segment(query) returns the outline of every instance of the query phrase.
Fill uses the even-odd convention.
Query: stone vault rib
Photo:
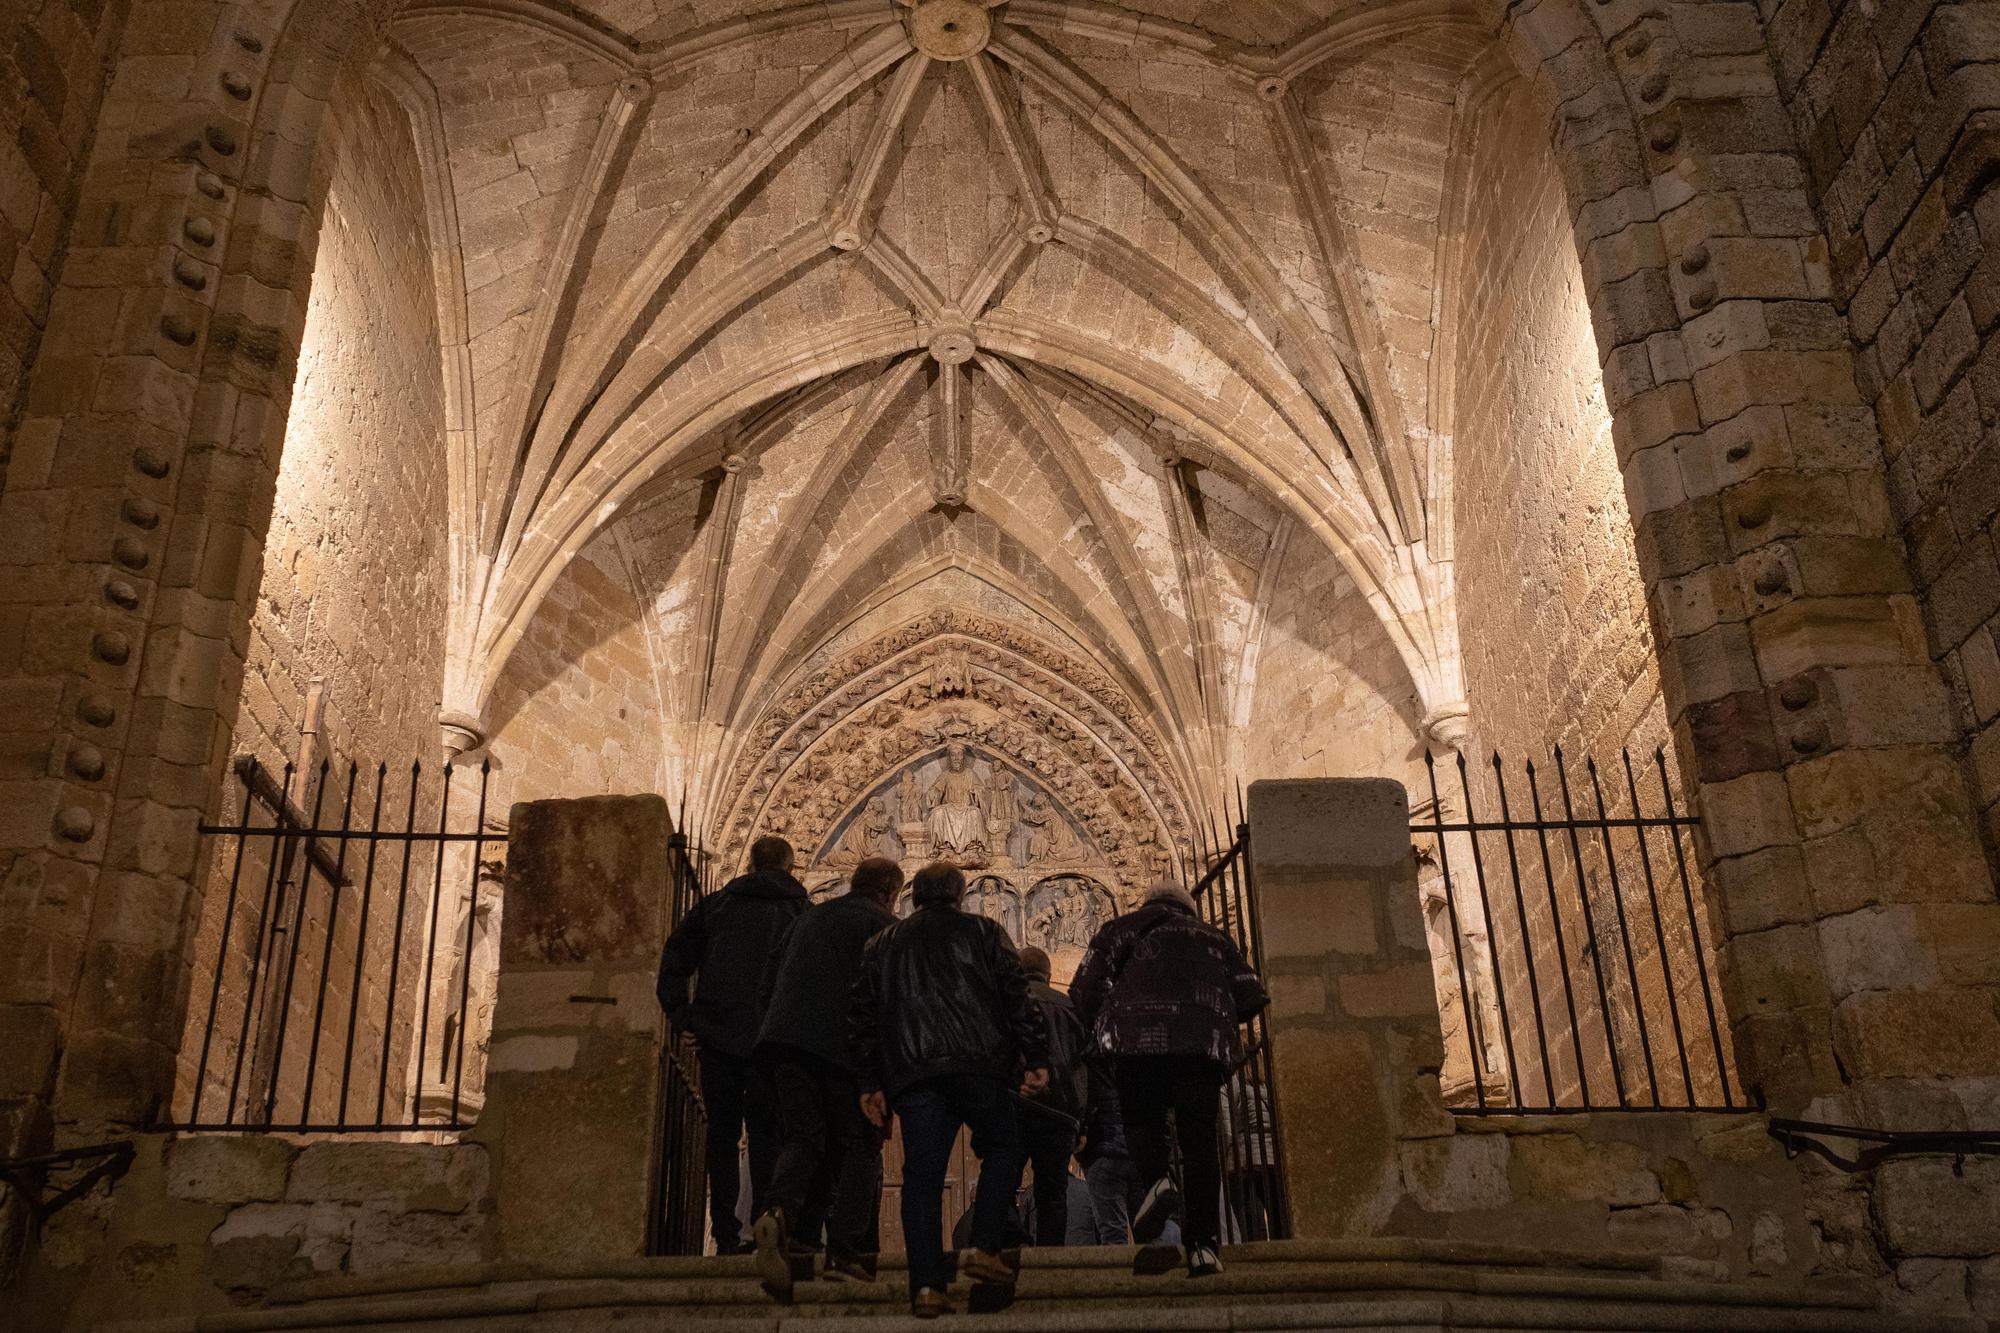
[[[1002,26],[990,48],[1047,97],[1101,137],[1147,179],[1182,213],[1182,221],[1222,262],[1222,272],[1237,283],[1253,317],[1267,327],[1274,346],[1290,349],[1301,361],[1309,391],[1324,406],[1364,476],[1376,474],[1363,489],[1372,499],[1387,492],[1380,475],[1379,445],[1346,376],[1323,337],[1249,235],[1200,181],[1120,102],[1059,53],[1023,31]],[[1377,520],[1399,541],[1405,540],[1393,512],[1379,513]]]
[[[593,459],[589,467],[534,519],[489,597],[482,637],[485,688],[524,630],[528,618],[565,563],[634,490],[718,426],[755,405],[804,384],[921,346],[924,333],[909,316],[897,312],[854,321],[835,331],[807,330],[762,354],[732,366],[723,385],[701,401],[665,404],[668,422],[641,421]]]
[[[525,372],[516,376],[515,397],[502,436],[491,446],[506,449],[512,462],[499,503],[486,518],[481,542],[485,549],[497,550],[506,513],[514,506],[523,477],[545,477],[546,459],[535,457],[529,434],[538,414],[538,399],[551,369],[549,361],[557,319],[575,295],[580,250],[592,216],[601,201],[603,189],[637,111],[651,93],[651,85],[641,78],[629,77],[618,82],[609,95],[581,177],[572,194],[563,224],[543,266],[534,320],[516,363]],[[524,497],[529,508],[539,499],[539,491]]]
[[[923,362],[919,356],[904,356],[884,370],[820,456],[805,484],[800,488],[794,510],[779,523],[778,536],[759,573],[746,592],[747,613],[735,618],[740,629],[731,636],[731,648],[718,663],[722,716],[733,719],[741,704],[750,645],[770,638],[761,632],[780,584],[803,547],[834,478],[847,469],[861,443],[875,428],[891,404],[906,390]]]
[[[1099,531],[1114,564],[1132,590],[1146,633],[1161,645],[1172,643],[1176,637],[1144,566],[1123,523],[1092,476],[1071,435],[1042,400],[1037,390],[1000,357],[982,352],[979,363],[1002,394],[1020,412]],[[1160,654],[1160,664],[1166,677],[1166,699],[1174,704],[1173,716],[1185,709],[1191,716],[1199,700],[1198,685],[1177,655]]]
[[[913,49],[901,24],[881,28],[829,61],[772,112],[729,163],[706,182],[699,196],[664,229],[565,357],[572,370],[558,376],[536,434],[535,446],[546,456],[572,427],[606,375],[623,361],[618,349],[634,336],[644,311],[682,260],[730,204],[750,189],[778,155],[837,103]],[[511,530],[520,531],[525,520],[509,519]]]

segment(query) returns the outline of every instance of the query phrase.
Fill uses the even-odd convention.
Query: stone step
[[[713,1333],[898,1333],[976,1329],[991,1333],[1137,1333],[1142,1330],[1300,1331],[1345,1329],[1768,1330],[1777,1333],[1988,1331],[1983,1321],[1944,1322],[1885,1314],[1863,1286],[1836,1282],[1793,1284],[1697,1282],[1666,1275],[1649,1255],[1554,1256],[1508,1247],[1400,1241],[1339,1244],[1287,1243],[1230,1247],[1220,1276],[1192,1281],[1178,1270],[1159,1276],[1134,1276],[1130,1247],[1026,1251],[1015,1302],[1003,1312],[916,1322],[907,1315],[904,1273],[892,1261],[877,1284],[800,1283],[791,1305],[778,1305],[762,1292],[748,1259],[670,1259],[500,1265],[299,1283],[271,1293],[265,1307],[179,1320],[117,1325],[123,1333],[244,1333],[280,1329],[367,1330],[371,1333],[484,1333],[660,1329]],[[967,1298],[962,1283],[953,1293],[962,1310]]]

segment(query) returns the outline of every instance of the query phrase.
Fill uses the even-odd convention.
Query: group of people
[[[966,876],[948,862],[926,864],[911,880],[912,915],[899,920],[893,909],[905,877],[895,861],[869,857],[854,867],[847,894],[815,906],[793,873],[793,850],[781,837],[754,843],[748,872],[696,903],[665,945],[658,994],[677,1039],[694,1046],[706,1116],[710,1219],[719,1253],[755,1252],[765,1285],[782,1298],[823,1242],[822,1276],[830,1280],[873,1281],[884,1144],[894,1122],[903,1147],[901,1211],[913,1314],[949,1314],[953,1269],[976,1282],[1011,1284],[1016,1274],[1005,1253],[1021,1225],[1015,1202],[1024,1171],[1032,1164],[1032,1241],[1062,1245],[1069,1232],[1070,1160],[1082,1160],[1097,1239],[1157,1243],[1176,1220],[1191,1277],[1220,1272],[1221,1211],[1217,1121],[1223,1083],[1245,1058],[1240,1028],[1269,1002],[1263,985],[1230,938],[1201,920],[1187,891],[1169,880],[1153,884],[1142,906],[1096,931],[1065,995],[1051,985],[1048,955],[1015,946],[998,923],[961,908]],[[981,1165],[962,1254],[945,1248],[943,1196],[952,1150],[963,1128]],[[753,1237],[745,1240],[738,1220],[739,1141],[747,1137]]]

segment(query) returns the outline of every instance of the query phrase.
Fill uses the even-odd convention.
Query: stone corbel
[[[484,721],[478,716],[468,712],[446,708],[439,711],[437,715],[444,758],[447,763],[456,762],[461,756],[482,748],[487,741]]]
[[[1464,699],[1456,699],[1435,705],[1425,713],[1420,722],[1420,732],[1428,743],[1453,753],[1462,752],[1469,738],[1469,706]]]

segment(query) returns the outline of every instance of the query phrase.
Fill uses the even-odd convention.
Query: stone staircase
[[[1713,1283],[1679,1277],[1647,1255],[1563,1255],[1495,1245],[1393,1239],[1356,1242],[1278,1242],[1226,1248],[1225,1274],[1191,1283],[1178,1268],[1159,1276],[1134,1276],[1132,1248],[1026,1250],[1015,1301],[1004,1311],[918,1322],[908,1315],[903,1271],[892,1259],[876,1285],[800,1283],[791,1305],[778,1305],[762,1292],[749,1258],[617,1260],[555,1264],[510,1263],[307,1281],[271,1291],[261,1307],[185,1319],[126,1322],[110,1326],[119,1333],[234,1333],[290,1329],[497,1333],[501,1330],[652,1330],[703,1333],[898,1333],[976,1329],[989,1333],[1147,1333],[1152,1330],[1295,1331],[1381,1329],[1444,1330],[1691,1330],[1992,1333],[1987,1323],[1883,1312],[1870,1287],[1837,1281]],[[962,1284],[953,1293],[962,1311],[967,1297]]]

